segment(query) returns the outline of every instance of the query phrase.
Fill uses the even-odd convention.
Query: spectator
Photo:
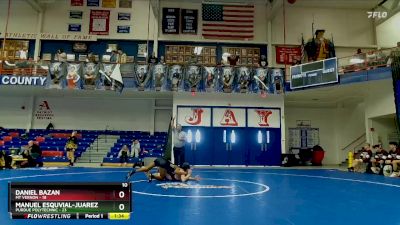
[[[132,157],[137,158],[141,157],[140,156],[140,151],[141,149],[139,140],[135,139],[133,143],[132,144],[131,149],[132,153]]]
[[[177,124],[175,127],[175,118],[173,118],[173,120],[171,122],[171,127],[173,132],[174,138],[173,142],[174,148],[173,146],[174,158],[174,164],[180,166],[185,162],[185,150],[186,138],[186,134],[183,130],[182,132],[182,128],[180,124]]]
[[[22,156],[28,160],[26,161],[21,163],[21,167],[35,167],[37,166],[41,167],[43,166],[42,159],[42,152],[39,146],[36,144],[35,144],[32,140],[28,142],[28,147],[23,151]]]
[[[6,166],[6,162],[5,157],[6,155],[4,150],[2,151],[0,151],[0,170],[3,170]]]
[[[72,165],[73,167],[75,159],[74,154],[74,153],[78,146],[77,138],[76,136],[77,132],[75,131],[73,131],[71,135],[67,141],[66,145],[67,157],[69,161],[71,167]]]
[[[366,172],[364,171],[363,170],[363,166],[365,163],[369,163],[370,159],[371,159],[372,155],[371,147],[369,143],[366,143],[361,151],[359,151],[359,157],[353,161],[353,164],[351,168],[350,167],[350,171],[357,172]]]
[[[112,50],[110,58],[110,62],[115,63],[119,62],[118,61],[118,54],[117,50]]]
[[[128,149],[127,145],[124,145],[120,151],[119,150],[118,158],[120,158],[120,165],[121,167],[123,163],[125,167],[126,166],[128,162],[129,156],[129,147]]]
[[[384,162],[384,161],[387,157],[388,153],[383,149],[381,144],[379,144],[373,146],[374,152],[375,150],[374,156],[370,161],[371,171],[376,174],[380,174],[381,173]]]

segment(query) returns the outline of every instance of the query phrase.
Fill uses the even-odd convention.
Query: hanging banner
[[[84,12],[80,11],[71,10],[69,13],[69,18],[72,19],[82,19],[83,13]]]
[[[182,9],[181,12],[181,30],[182,34],[197,34],[198,24],[198,10],[184,9]]]
[[[212,126],[215,127],[246,127],[246,112],[245,108],[213,108],[213,122]]]
[[[39,39],[44,40],[58,40],[79,41],[97,41],[97,36],[93,35],[69,34],[59,34],[43,33],[39,33],[39,38]],[[13,39],[25,39],[23,40],[30,39],[36,39],[38,35],[38,34],[34,33],[18,33],[14,32],[16,33],[7,33],[6,38]],[[3,38],[4,36],[0,34],[0,38]]]
[[[42,77],[22,76],[0,75],[0,85],[15,85],[34,86],[44,86],[46,83],[47,78],[46,77]]]
[[[100,5],[100,0],[87,0],[87,6],[94,7],[99,7]]]
[[[256,109],[250,108],[249,108],[247,110],[248,119],[247,117],[248,125],[248,127],[267,128],[280,128],[280,110],[278,109],[257,108]]]
[[[301,59],[301,46],[289,47],[276,46],[276,63],[279,64],[290,64],[290,65],[297,60],[300,61]]]
[[[118,20],[125,21],[130,21],[131,19],[131,13],[118,13]]]
[[[177,123],[182,125],[183,126],[197,126],[210,127],[211,125],[211,108],[203,107],[178,107],[177,115]]]
[[[83,0],[71,0],[71,6],[83,6]]]
[[[119,7],[122,8],[132,8],[132,0],[119,0]]]
[[[162,30],[164,34],[179,34],[180,14],[180,9],[178,8],[163,8],[162,21]]]
[[[105,8],[116,8],[116,0],[102,0],[102,7]]]
[[[69,24],[68,27],[68,31],[71,32],[81,32],[81,24]]]
[[[130,26],[117,26],[117,33],[130,33]]]
[[[95,35],[108,35],[109,33],[110,12],[109,10],[108,10],[91,10],[90,15],[90,20],[89,33]]]

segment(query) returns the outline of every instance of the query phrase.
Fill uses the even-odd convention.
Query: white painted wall
[[[339,164],[346,158],[347,152],[342,151],[343,148],[365,132],[364,105],[362,104],[349,108],[299,108],[287,107],[285,108],[286,130],[286,140],[290,139],[288,135],[289,134],[288,129],[297,127],[296,120],[311,120],[311,127],[315,128],[319,128],[320,144],[325,151],[325,157],[323,163],[326,164]],[[288,149],[288,140],[287,142],[286,149]]]
[[[395,47],[398,41],[399,43],[400,39],[400,34],[399,30],[400,26],[400,12],[399,12],[383,23],[379,25],[376,27],[377,41],[378,46],[383,47]]]
[[[127,99],[70,97],[66,98],[58,97],[48,97],[44,98],[36,98],[34,113],[38,109],[40,104],[46,99],[55,118],[51,120],[57,129],[71,129],[104,130],[107,125],[109,130],[129,130],[152,131],[155,127],[155,131],[167,131],[172,110],[167,108],[163,110],[164,115],[155,114],[155,110],[153,106],[153,100],[145,99]],[[29,128],[31,119],[32,97],[0,97],[0,105],[2,106],[0,112],[0,126],[8,128]],[[33,124],[32,128],[43,129],[47,126],[50,120],[40,120],[33,117]],[[25,110],[20,109],[25,105]],[[167,121],[164,117],[169,117]]]
[[[202,4],[200,1],[196,2],[188,2],[169,0],[161,0],[160,5],[160,9],[159,16],[160,14],[159,23],[160,24],[159,31],[159,40],[185,41],[196,41],[209,42],[213,42],[249,43],[267,43],[267,34],[266,11],[266,5],[264,4],[256,3],[255,8],[255,13],[254,17],[255,23],[254,22],[255,30],[254,34],[255,38],[251,41],[235,41],[212,39],[204,39],[202,36]],[[198,31],[197,35],[186,35],[188,34],[173,35],[169,34],[165,35],[162,32],[161,24],[162,24],[162,7],[178,8],[187,9],[197,9],[199,13],[198,16],[199,20],[198,27]]]
[[[117,1],[117,8],[112,8],[90,7],[85,6],[81,7],[74,7],[70,6],[70,0],[60,0],[55,4],[48,4],[44,15],[43,32],[46,33],[61,33],[63,34],[68,33],[68,23],[82,23],[82,32],[70,32],[73,34],[89,34],[90,9],[101,10],[110,10],[110,31],[109,35],[99,35],[98,38],[105,39],[132,39],[145,40],[147,39],[148,29],[147,24],[149,12],[149,1],[145,0],[137,0],[133,1],[132,9],[122,8],[118,8],[119,1]],[[73,19],[69,19],[69,10],[78,10],[83,11],[83,16],[82,20]],[[117,34],[117,25],[131,25],[131,34]],[[118,12],[131,13],[131,21],[118,21]],[[150,24],[154,24],[154,17],[151,7],[150,10]],[[149,38],[152,39],[153,35],[154,26],[150,26]]]
[[[1,105],[0,114],[0,126],[7,128],[28,128],[30,124],[30,117],[32,105],[32,99],[28,97],[0,97],[0,107]],[[24,107],[25,109],[21,108]]]
[[[200,106],[228,106],[236,107],[234,106],[249,107],[272,107],[281,109],[281,122],[282,150],[281,148],[282,153],[285,153],[285,129],[283,129],[285,126],[285,117],[284,119],[285,112],[283,95],[271,95],[266,98],[262,98],[258,95],[229,94],[213,93],[199,93],[195,95],[197,96],[192,96],[191,93],[175,93],[173,100],[173,114],[175,117],[177,113],[176,111],[178,105],[184,105],[191,106],[189,105]]]
[[[38,13],[24,0],[12,0],[11,3],[11,10],[8,27],[8,32],[34,33],[36,32],[36,29],[38,17]],[[0,33],[4,34],[7,19],[8,7],[8,1],[1,0],[0,3]]]
[[[395,118],[395,115],[391,115],[393,116],[388,116],[388,118],[377,118],[371,119],[371,124],[374,129],[374,132],[371,132],[371,137],[373,141],[371,141],[375,144],[379,143],[380,141],[383,145],[384,149],[388,149],[389,145],[388,135],[389,137],[389,135],[397,132],[396,126],[394,118]]]

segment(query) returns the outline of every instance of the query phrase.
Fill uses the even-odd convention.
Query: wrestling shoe
[[[126,177],[126,180],[129,180],[133,174],[134,175],[136,173],[136,169],[134,169],[128,173]]]

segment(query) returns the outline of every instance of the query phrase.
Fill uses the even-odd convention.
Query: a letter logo
[[[188,116],[185,117],[185,122],[191,125],[197,125],[201,124],[202,120],[202,117],[204,110],[200,108],[193,108],[192,111],[192,115]]]
[[[49,105],[47,101],[43,101],[39,106],[39,110],[50,110],[50,109]]]
[[[238,126],[238,123],[235,116],[234,112],[230,109],[226,109],[223,116],[222,120],[221,120],[220,124],[224,126]]]
[[[268,119],[269,116],[272,115],[272,111],[268,110],[262,110],[258,109],[254,111],[256,111],[256,112],[259,116],[259,120],[258,125],[262,127],[267,127],[269,126]]]

